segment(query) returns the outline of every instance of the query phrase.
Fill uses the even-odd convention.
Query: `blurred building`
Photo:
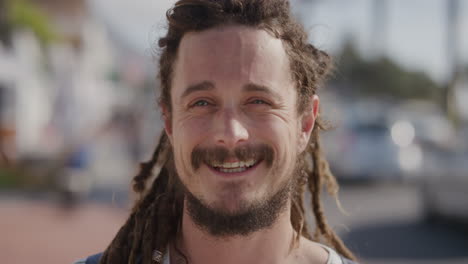
[[[86,1],[82,0],[59,1],[53,0],[35,0],[30,2],[49,19],[55,36],[53,41],[44,43],[32,28],[25,27],[14,27],[10,34],[11,45],[0,44],[0,101],[1,147],[10,159],[21,162],[33,160],[44,166],[49,162],[65,166],[82,163],[87,160],[85,176],[73,177],[79,181],[71,184],[80,189],[92,182],[122,182],[124,176],[119,177],[112,173],[118,170],[127,177],[130,169],[122,170],[122,166],[113,166],[113,172],[102,170],[103,166],[94,166],[89,161],[89,153],[95,150],[94,141],[105,131],[113,117],[115,106],[122,97],[116,98],[117,81],[112,80],[112,74],[116,69],[114,58],[115,49],[105,25],[95,18],[87,7]],[[89,176],[92,170],[101,171],[107,180]],[[104,155],[108,155],[110,151],[106,150]],[[114,159],[114,164],[120,162]]]

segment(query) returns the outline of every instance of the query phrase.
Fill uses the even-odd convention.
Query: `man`
[[[288,0],[179,0],[167,14],[169,25],[167,35],[158,41],[162,51],[160,61],[161,96],[160,103],[165,123],[165,129],[151,161],[142,164],[141,172],[134,178],[134,190],[141,195],[129,218],[104,253],[88,258],[88,263],[189,263],[193,264],[232,263],[293,263],[298,264],[325,263],[334,264],[349,263],[353,256],[327,224],[322,209],[320,194],[323,183],[327,183],[330,192],[336,197],[337,184],[321,154],[317,133],[322,127],[318,119],[319,101],[316,90],[330,69],[329,56],[307,43],[307,33],[291,16]],[[313,213],[317,227],[313,236],[310,232],[305,217],[303,198],[306,187],[311,192]],[[152,173],[154,166],[160,169]],[[147,181],[153,181],[148,189]]]

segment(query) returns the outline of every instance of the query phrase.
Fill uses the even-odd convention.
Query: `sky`
[[[443,84],[448,78],[449,66],[448,53],[446,49],[446,0],[390,0],[386,11],[388,27],[385,36],[386,41],[381,52],[393,58],[404,67],[413,70],[426,72],[435,80]],[[311,37],[311,42],[318,47],[332,53],[338,51],[341,44],[345,37],[351,34],[356,42],[359,49],[363,54],[368,54],[375,42],[372,38],[371,30],[372,18],[371,0],[291,0],[294,14],[298,16],[305,25]],[[169,0],[89,0],[89,4],[97,16],[110,26],[138,52],[144,55],[150,54],[157,40],[164,32],[165,11],[176,1]],[[460,0],[461,26],[459,32],[461,37],[459,58],[464,64],[468,64],[468,1]]]

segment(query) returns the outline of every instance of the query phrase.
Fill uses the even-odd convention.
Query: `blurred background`
[[[0,257],[2,263],[17,264],[35,261],[54,264],[67,263],[104,250],[126,218],[133,199],[129,186],[139,162],[148,159],[162,128],[157,106],[156,41],[164,32],[165,11],[175,2],[170,0],[66,0],[0,0],[0,235]],[[468,2],[458,0],[292,0],[293,13],[305,24],[313,44],[334,56],[336,69],[332,78],[320,92],[323,117],[330,122],[331,129],[323,135],[323,145],[333,171],[341,183],[340,199],[347,214],[340,213],[333,199],[325,197],[326,211],[330,222],[363,263],[468,263]]]

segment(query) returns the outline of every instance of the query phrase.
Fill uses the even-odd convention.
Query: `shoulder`
[[[345,264],[358,264],[358,263],[343,257],[341,257],[342,259],[342,263]]]
[[[325,249],[328,253],[328,258],[326,262],[326,264],[359,264],[355,262],[344,257],[339,254],[333,249],[325,245],[316,242],[312,242],[315,244]]]
[[[102,256],[102,253],[98,253],[98,254],[93,255],[83,259],[79,260],[73,263],[76,264],[98,264],[101,256]]]

